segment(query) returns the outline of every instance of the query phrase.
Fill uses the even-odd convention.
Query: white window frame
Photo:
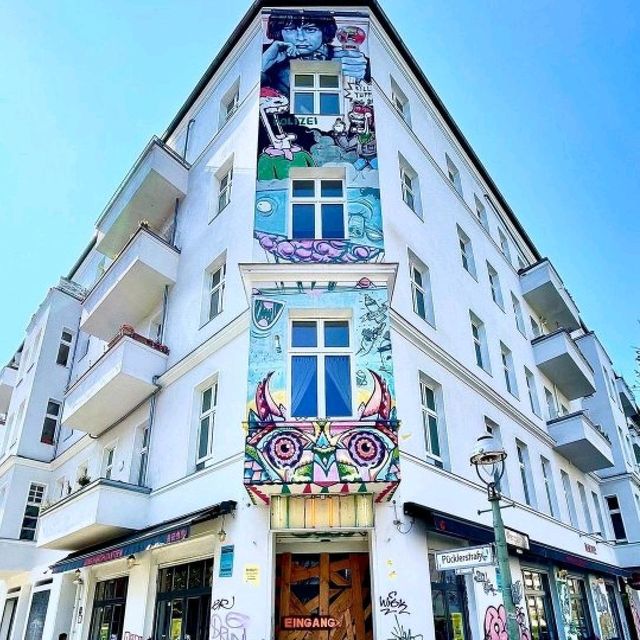
[[[545,487],[545,491],[549,513],[553,518],[557,517],[557,505],[555,499],[556,496],[552,470],[550,461],[543,456],[540,456],[543,481]]]
[[[496,269],[487,261],[486,263],[489,282],[490,283],[491,295],[493,300],[500,309],[504,311],[504,302],[500,282],[499,275]]]
[[[410,117],[410,111],[409,100],[392,76],[391,79],[391,94],[390,99],[393,106],[398,113],[405,122],[410,125],[411,122]]]
[[[628,539],[627,528],[625,522],[624,523],[623,511],[620,504],[620,500],[617,494],[609,494],[604,496],[611,525],[614,538],[619,543],[626,542]],[[621,538],[616,537],[615,526],[614,528],[612,516],[614,515],[619,515],[625,535]],[[612,509],[609,504],[608,498],[615,498],[619,507]]]
[[[511,292],[512,307],[513,309],[516,327],[521,334],[526,338],[527,337],[522,310],[522,307],[520,302],[513,292]]]
[[[536,383],[534,374],[525,366],[524,368],[527,391],[530,403],[530,407],[533,413],[538,417],[542,417]]]
[[[223,96],[220,103],[220,109],[219,128],[222,128],[230,119],[238,109],[239,105],[239,80],[238,78]]]
[[[51,398],[48,398],[41,432],[41,437],[40,442],[49,445],[54,445],[60,423],[62,404],[61,402]],[[46,425],[48,420],[52,420],[55,424],[52,436],[52,442],[45,442],[43,439]],[[57,405],[57,413],[49,413],[49,404]]]
[[[587,498],[585,485],[579,481],[577,481],[578,491],[582,507],[585,520],[586,527],[587,533],[594,533],[593,522],[590,511]]]
[[[145,486],[146,477],[149,459],[150,427],[148,421],[138,427],[137,451],[138,461],[134,482],[139,486]]]
[[[69,366],[72,353],[72,348],[74,336],[74,332],[66,328],[62,328],[61,335],[58,350],[56,356],[56,364],[60,366],[67,367]],[[67,354],[66,358],[64,362],[60,362],[60,355],[63,347],[67,347]],[[69,340],[65,339],[65,334],[68,334],[70,336]]]
[[[218,183],[217,216],[230,204],[231,200],[233,177],[233,164],[230,166],[226,167],[223,171],[217,178]]]
[[[103,448],[101,464],[101,477],[105,479],[113,479],[113,475],[116,458],[117,445],[118,441],[115,440]]]
[[[504,231],[498,227],[499,244],[501,252],[506,260],[511,264],[511,256],[508,238]]]
[[[348,220],[347,205],[346,182],[344,173],[335,177],[327,176],[318,176],[316,172],[311,175],[307,176],[302,172],[298,172],[294,177],[290,177],[289,210],[289,221],[290,237],[293,237],[294,206],[298,204],[314,206],[314,234],[313,239],[324,239],[322,232],[322,204],[337,204],[342,206],[343,218],[343,239],[348,238]],[[314,195],[309,197],[294,196],[293,192],[294,182],[314,182]],[[338,197],[321,196],[322,182],[340,182],[342,186],[342,196]]]
[[[544,334],[543,329],[540,323],[537,319],[532,316],[529,316],[533,339],[540,336]]]
[[[559,415],[558,404],[557,399],[553,391],[549,390],[548,387],[544,386],[545,403],[547,411],[548,421],[556,419]]]
[[[471,332],[474,351],[474,358],[477,365],[487,373],[491,373],[491,367],[485,327],[484,322],[474,313],[470,309],[469,313]]]
[[[486,208],[483,203],[474,192],[475,214],[482,227],[489,233],[489,223]]]
[[[446,172],[449,180],[458,194],[463,198],[463,192],[460,172],[458,168],[449,155],[445,153],[446,161]]]
[[[427,322],[435,328],[435,316],[433,304],[430,271],[428,267],[423,263],[411,252],[409,252],[409,268],[412,299],[412,306],[414,313]],[[419,312],[418,297],[421,294],[423,302],[424,316]],[[420,277],[421,283],[416,282],[416,274]]]
[[[508,392],[515,397],[518,398],[518,388],[514,365],[512,352],[504,343],[500,342],[501,366],[502,364],[503,376],[505,381],[505,385]]]
[[[533,480],[531,472],[531,467],[527,445],[516,439],[516,449],[524,499],[526,504],[532,507],[536,507],[536,498]]]
[[[37,536],[40,514],[42,506],[46,498],[47,490],[47,485],[40,482],[30,482],[26,500],[22,513],[24,514],[21,523],[19,538],[21,540],[35,540]],[[25,527],[25,520],[27,517],[32,518],[35,516],[27,516],[26,510],[29,506],[38,508],[38,512],[35,518],[36,522],[34,528],[29,527]],[[23,531],[33,531],[33,537],[27,537],[23,536]],[[42,492],[38,492],[41,488]],[[32,498],[32,493],[34,494]]]
[[[596,516],[600,529],[600,534],[603,539],[606,539],[607,535],[606,526],[602,509],[601,503],[597,493],[591,489],[591,494],[596,514]]]
[[[419,178],[417,173],[403,156],[399,153],[399,171],[401,192],[401,196],[404,203],[422,220],[423,216],[421,199]]]
[[[461,227],[457,224],[457,233],[462,265],[465,270],[475,279],[477,280],[477,275],[474,254],[471,240]]]
[[[221,315],[224,309],[224,293],[226,285],[226,255],[215,261],[205,272],[205,291],[203,309],[203,325],[213,320],[217,317]],[[214,293],[218,293],[217,311],[212,314],[212,301]],[[218,283],[214,284],[214,275],[220,271],[220,279]]]
[[[571,485],[571,480],[569,474],[565,471],[561,469],[561,479],[565,498],[565,502],[569,516],[569,520],[571,525],[576,528],[578,527],[577,514],[573,492]]]
[[[420,396],[422,423],[425,447],[425,454],[428,461],[441,468],[444,466],[443,461],[443,423],[441,401],[441,390],[440,385],[436,383],[420,372]],[[429,420],[430,418],[435,420],[438,453],[434,452],[433,440]],[[427,398],[427,390],[430,391],[433,399],[433,407],[430,407]]]
[[[198,397],[197,412],[198,418],[196,434],[196,469],[203,468],[206,464],[213,456],[213,440],[215,428],[215,422],[219,392],[219,384],[218,377],[216,375],[206,383],[198,388]],[[203,424],[206,420],[207,438],[207,445],[205,454],[200,454],[200,444]],[[204,396],[209,391],[211,395],[210,406],[206,409],[203,408]]]
[[[287,361],[288,369],[288,378],[290,382],[288,390],[288,405],[293,412],[293,404],[292,400],[293,392],[292,376],[293,366],[292,361],[294,356],[316,356],[317,390],[317,416],[305,416],[311,418],[322,418],[349,419],[354,417],[354,407],[356,403],[355,368],[355,358],[353,328],[353,318],[349,315],[338,313],[320,316],[316,314],[312,316],[291,310],[289,324],[289,340]],[[326,416],[326,399],[325,360],[326,356],[334,356],[343,355],[349,357],[349,371],[351,387],[351,414],[343,416]],[[324,347],[324,325],[328,322],[346,322],[348,325],[349,347]],[[317,347],[293,347],[292,343],[294,322],[316,322]]]
[[[313,61],[294,61],[290,68],[290,96],[291,113],[301,117],[315,116],[322,117],[337,117],[343,115],[344,108],[342,99],[343,91],[342,74],[338,65],[333,62]],[[295,113],[296,100],[294,96],[298,93],[313,93],[313,113],[309,114]],[[320,94],[338,94],[338,113],[332,114],[321,114],[320,109]],[[313,76],[313,87],[296,86],[296,75],[306,75]],[[331,76],[337,79],[337,87],[320,87],[320,76]]]

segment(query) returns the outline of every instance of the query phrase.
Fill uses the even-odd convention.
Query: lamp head
[[[485,485],[499,487],[499,483],[504,471],[504,461],[507,457],[507,453],[491,434],[483,434],[478,439],[470,457],[470,463],[475,467],[477,475]]]

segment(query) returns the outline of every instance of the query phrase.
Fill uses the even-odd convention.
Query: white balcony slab
[[[640,541],[623,544],[617,544],[615,547],[615,553],[619,566],[630,568],[637,568],[640,564]]]
[[[96,436],[103,432],[106,428],[124,416],[152,394],[157,387],[153,379],[165,371],[167,355],[128,336],[124,336],[114,345],[89,369],[67,391],[62,419],[64,425]]]
[[[17,369],[5,365],[0,371],[0,413],[6,413],[8,409],[12,394],[17,378]]]
[[[625,380],[621,377],[616,377],[615,382],[616,390],[619,395],[624,413],[627,417],[634,418],[638,415],[638,409],[635,397],[628,386]]]
[[[62,550],[76,550],[93,545],[133,530],[141,529],[146,525],[149,488],[105,479],[98,479],[76,492],[55,503],[41,512],[37,543],[38,547]]]
[[[136,325],[153,311],[161,302],[165,286],[175,284],[177,275],[179,251],[145,228],[140,228],[88,294],[83,305],[81,320],[81,329],[106,341],[110,340],[123,324]]]
[[[593,372],[588,363],[569,334],[562,329],[549,334],[535,338],[532,342],[535,360],[538,367],[560,390],[567,399],[572,400],[589,395],[595,392],[595,384]]]
[[[556,442],[555,448],[561,455],[569,460],[577,467],[584,472],[590,472],[614,466],[614,458],[611,444],[582,410],[555,419],[547,423],[549,433]]]
[[[17,574],[32,570],[36,548],[35,542],[6,538],[0,538],[0,580],[5,579]]]
[[[150,227],[155,230],[161,229],[174,211],[176,199],[181,199],[187,193],[188,175],[188,166],[174,151],[167,147],[158,138],[153,138],[146,147],[107,206],[97,223],[98,233],[96,249],[109,257],[115,257],[133,234],[142,220],[148,221]]]
[[[544,259],[534,265],[520,272],[520,278],[522,293],[525,299],[538,315],[544,318],[548,326],[554,328],[564,328],[568,330],[577,329],[580,325],[579,310],[565,287],[560,277],[548,259]]]

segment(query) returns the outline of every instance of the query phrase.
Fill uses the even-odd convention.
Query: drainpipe
[[[177,234],[177,225],[179,206],[179,200],[180,199],[176,198],[174,209],[174,218],[172,227],[171,232],[170,244],[175,247],[175,242]]]
[[[182,157],[186,162],[186,156],[188,148],[188,144],[189,140],[190,130],[192,126],[195,122],[195,118],[191,118],[187,124],[185,140]]]

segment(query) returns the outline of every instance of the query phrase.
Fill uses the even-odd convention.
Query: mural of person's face
[[[299,55],[308,55],[320,49],[323,44],[323,32],[319,27],[312,23],[305,23],[298,27],[291,25],[285,26],[282,30],[282,38],[284,42],[295,46]]]

